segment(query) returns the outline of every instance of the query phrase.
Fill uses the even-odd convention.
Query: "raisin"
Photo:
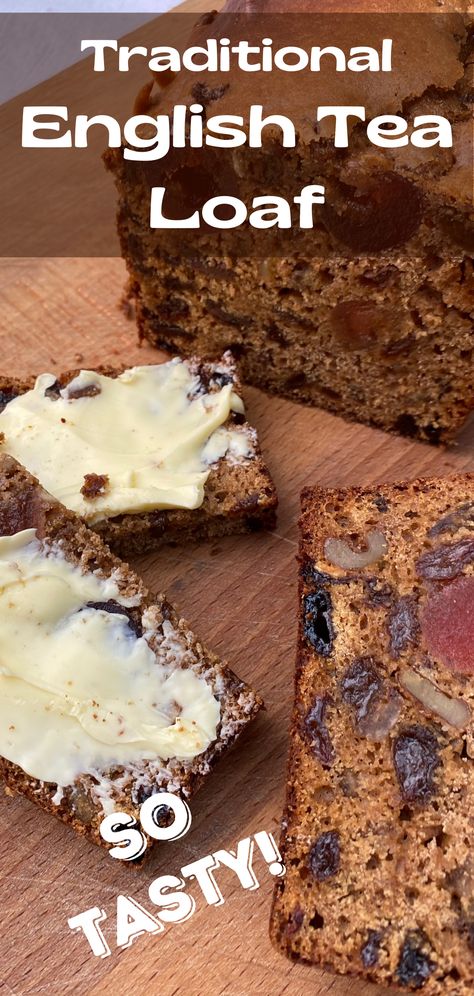
[[[416,565],[417,575],[425,579],[436,580],[454,579],[462,574],[464,568],[474,562],[474,537],[467,537],[456,542],[447,543],[425,553],[417,560]]]
[[[323,833],[318,838],[312,847],[309,856],[309,863],[311,871],[317,881],[323,881],[335,875],[339,869],[340,863],[340,837],[337,831],[332,830]]]
[[[0,412],[4,409],[8,403],[18,396],[17,392],[13,390],[0,390]]]
[[[108,613],[124,615],[128,618],[128,625],[139,639],[143,634],[143,630],[141,622],[129,607],[124,606],[111,599],[105,602],[95,601],[87,602],[85,607],[104,611]]]
[[[373,659],[367,657],[358,659],[350,666],[343,679],[341,685],[343,702],[354,707],[356,719],[356,728],[358,733],[376,742],[381,742],[387,735],[397,720],[400,714],[402,703],[401,697],[395,689],[384,681]]]
[[[57,380],[44,391],[44,396],[52,400],[58,400],[60,396],[61,386],[59,380]]]
[[[198,375],[202,388],[206,392],[213,388],[221,389],[225,386],[233,383],[234,378],[232,372],[223,371],[219,372],[215,371],[203,364],[199,368]]]
[[[382,690],[383,680],[372,658],[364,657],[354,661],[343,677],[341,685],[343,701],[355,708],[358,724],[364,719],[374,698]]]
[[[396,737],[393,747],[394,766],[403,797],[408,802],[414,802],[425,803],[435,791],[434,777],[436,770],[441,763],[439,756],[439,746],[435,735],[427,728],[420,725],[415,725],[404,730]]]
[[[421,931],[411,931],[406,936],[401,951],[396,971],[397,977],[402,986],[410,986],[414,989],[420,989],[432,973],[436,966],[423,949],[427,943],[426,935]]]
[[[381,606],[387,607],[391,606],[393,599],[393,589],[389,583],[382,583],[376,578],[364,579],[364,585],[366,602],[370,607],[377,608]]]
[[[411,413],[401,413],[392,425],[393,431],[412,438],[419,434],[419,429],[417,421]]]
[[[100,394],[101,390],[100,386],[93,384],[85,385],[85,386],[74,389],[68,389],[67,400],[76,400],[85,397],[94,397]]]
[[[205,303],[206,310],[221,323],[241,328],[245,328],[253,325],[253,319],[249,316],[239,315],[229,312],[228,308],[221,302],[207,299]]]
[[[109,481],[108,475],[100,475],[93,473],[84,475],[84,483],[80,490],[81,493],[86,500],[93,500],[105,494]]]
[[[378,963],[379,955],[380,943],[382,939],[382,932],[374,930],[369,930],[367,939],[361,950],[361,956],[364,967],[367,968],[373,967]]]
[[[165,828],[171,826],[175,820],[175,815],[173,810],[169,806],[163,805],[154,811],[153,818],[154,823],[161,828]]]
[[[381,495],[376,495],[373,501],[374,504],[379,511],[383,513],[388,511],[390,504],[388,500],[384,496],[380,494]]]
[[[469,923],[465,925],[465,930],[467,938],[468,947],[474,952],[474,921]]]
[[[428,533],[429,538],[435,537],[446,532],[453,534],[463,527],[470,530],[474,530],[474,503],[469,502],[460,506],[436,522],[431,528]]]
[[[298,905],[292,912],[289,916],[287,924],[285,928],[285,933],[287,936],[291,936],[298,932],[304,920],[304,912]]]
[[[404,244],[416,233],[422,220],[423,206],[422,195],[412,182],[391,172],[387,172],[373,179],[370,189],[363,193],[346,188],[338,208],[327,201],[321,212],[324,225],[337,241],[358,252],[375,252]]]
[[[418,615],[418,603],[415,596],[407,595],[399,598],[392,607],[388,615],[387,624],[390,639],[389,644],[390,655],[397,660],[403,651],[410,645],[415,646],[420,630]]]
[[[349,351],[369,350],[378,345],[386,329],[391,327],[395,320],[388,308],[376,305],[369,301],[354,299],[340,302],[332,310],[330,316],[331,327],[339,342]]]
[[[332,653],[334,634],[332,619],[332,605],[329,593],[325,589],[321,588],[306,595],[303,601],[303,624],[304,634],[307,640],[317,652],[324,656],[328,656]]]
[[[335,759],[335,754],[329,732],[325,724],[325,717],[328,705],[332,703],[330,696],[326,695],[321,697],[316,698],[314,704],[307,713],[304,719],[304,729],[306,738],[310,741],[313,753],[325,768],[331,767]]]

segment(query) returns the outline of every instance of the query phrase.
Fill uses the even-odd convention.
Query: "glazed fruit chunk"
[[[423,634],[429,653],[451,670],[467,674],[474,674],[474,576],[459,578],[429,595],[426,601],[422,616],[422,626]]]
[[[326,202],[322,211],[324,225],[337,241],[358,252],[376,252],[403,245],[418,231],[422,218],[422,197],[416,186],[408,180],[393,173],[389,172],[379,176],[367,179],[365,191],[347,189],[342,200],[340,213],[332,204]]]

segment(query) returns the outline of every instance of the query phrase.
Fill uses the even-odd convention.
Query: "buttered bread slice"
[[[167,541],[202,538],[274,525],[276,492],[261,456],[255,430],[246,422],[241,392],[232,359],[228,353],[219,363],[174,359],[167,363],[116,370],[103,369],[74,371],[58,377],[46,372],[31,381],[0,381],[0,448],[20,461],[58,500],[79,515],[117,551],[128,556]]]
[[[47,493],[30,474],[8,455],[0,455],[0,773],[9,791],[21,793],[100,844],[99,826],[104,816],[119,809],[137,818],[141,804],[159,789],[190,796],[223,751],[229,747],[261,706],[259,696],[204,647],[164,597],[151,596],[138,576],[112,554],[99,537]]]

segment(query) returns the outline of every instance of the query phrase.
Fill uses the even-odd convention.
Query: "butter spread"
[[[45,548],[36,537],[35,530],[29,529],[10,537],[0,537],[0,753],[35,778],[67,787],[80,775],[149,759],[192,758],[204,751],[215,738],[221,710],[209,684],[190,669],[183,669],[152,651],[145,635],[137,638],[126,615],[88,606],[88,602],[110,601],[131,605],[122,598],[114,578],[104,579],[92,573],[84,573],[65,559],[58,547]]]
[[[115,379],[85,369],[57,395],[49,390],[55,383],[55,375],[44,373],[37,378],[34,388],[12,400],[0,415],[0,430],[3,434],[2,448],[17,459],[38,478],[44,487],[64,504],[93,524],[104,518],[124,513],[171,508],[196,509],[203,503],[205,485],[212,464],[227,454],[230,459],[239,460],[252,455],[252,438],[247,430],[224,427],[231,411],[243,413],[243,403],[228,383],[216,392],[203,393],[199,378],[188,363],[176,359],[164,364],[130,368]],[[86,475],[96,475],[101,481],[95,492],[83,493]]]

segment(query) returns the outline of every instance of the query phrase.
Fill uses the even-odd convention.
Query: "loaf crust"
[[[474,665],[471,649],[460,646],[472,627],[472,593],[474,586],[474,474],[344,491],[306,488],[302,496],[300,563],[300,622],[286,808],[283,820],[281,848],[287,876],[277,884],[271,920],[271,939],[286,955],[385,984],[421,990],[429,996],[468,996],[474,984],[474,926],[472,840],[474,801]],[[335,565],[333,540],[344,540],[345,550],[360,555],[369,543],[379,545],[381,533],[385,544],[379,560],[352,569]],[[429,696],[435,686],[444,696],[435,703],[442,710],[447,706],[451,721],[442,718]],[[455,652],[460,671],[442,661],[445,653]],[[407,689],[412,674],[422,690],[421,699]],[[470,590],[471,600],[461,599]]]
[[[77,832],[97,844],[108,847],[100,836],[99,827],[105,813],[115,810],[125,812],[137,819],[141,805],[151,794],[166,790],[188,799],[209,774],[219,758],[234,742],[263,705],[261,698],[211,652],[207,650],[164,596],[150,593],[142,581],[129,567],[112,554],[100,537],[86,527],[80,519],[50,496],[28,472],[9,455],[0,454],[0,535],[11,535],[24,529],[35,528],[39,539],[59,547],[66,559],[85,573],[91,571],[102,577],[113,575],[122,596],[137,596],[137,606],[131,610],[135,624],[139,625],[147,609],[147,629],[153,618],[153,635],[147,639],[157,655],[164,636],[161,625],[165,619],[172,625],[177,667],[190,668],[209,683],[221,706],[221,716],[216,738],[206,751],[191,760],[146,761],[78,777],[72,786],[59,790],[57,785],[30,777],[20,767],[0,757],[0,774],[8,794],[21,794],[72,827]]]
[[[224,457],[212,466],[206,484],[203,504],[196,510],[171,509],[114,516],[98,522],[92,527],[119,556],[126,557],[137,555],[165,544],[187,543],[202,539],[208,540],[225,535],[273,528],[276,519],[277,495],[272,479],[263,459],[255,430],[244,420],[239,429],[248,437],[251,450],[251,457],[236,461]],[[232,383],[236,393],[242,396],[242,389],[232,357],[228,354],[217,362],[203,362],[195,358],[188,359],[189,365],[199,373],[203,385],[209,390],[217,390],[222,380],[212,381],[213,376]],[[34,376],[20,380],[0,375],[0,411],[13,398],[31,389],[36,381]],[[80,373],[77,369],[60,374],[57,380],[58,389],[64,387]],[[99,366],[97,372],[110,377],[117,377],[126,367]],[[231,414],[226,426],[234,428],[236,415]]]

